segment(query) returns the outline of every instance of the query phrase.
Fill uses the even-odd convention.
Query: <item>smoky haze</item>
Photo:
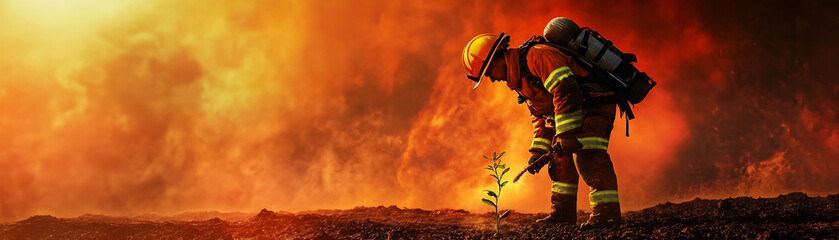
[[[721,2],[685,3],[668,1],[632,2],[504,1],[489,4],[482,1],[247,1],[243,2],[167,1],[86,1],[0,1],[0,134],[0,221],[18,220],[34,214],[73,216],[88,213],[121,215],[209,210],[254,212],[262,208],[291,211],[391,204],[415,208],[463,208],[473,211],[489,211],[480,203],[481,189],[491,186],[481,155],[507,150],[504,160],[516,170],[525,165],[532,132],[526,107],[515,103],[515,94],[501,84],[485,82],[473,92],[460,60],[462,47],[476,34],[508,32],[514,46],[541,31],[552,17],[566,16],[605,35],[624,51],[638,54],[638,66],[660,83],[646,100],[635,107],[638,119],[631,122],[631,138],[623,138],[623,119],[617,120],[610,147],[619,180],[621,199],[626,209],[636,209],[664,201],[736,195],[769,196],[791,191],[821,194],[839,192],[839,127],[836,109],[839,83],[833,61],[839,40],[835,3],[817,1],[757,4]],[[505,189],[501,207],[530,212],[547,212],[550,181],[543,173]],[[581,188],[579,207],[586,209],[585,188]]]

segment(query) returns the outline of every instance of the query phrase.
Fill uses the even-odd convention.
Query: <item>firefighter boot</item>
[[[565,225],[574,225],[576,222],[576,195],[568,195],[556,193],[552,193],[551,197],[551,201],[552,205],[550,214],[546,217],[541,219],[536,220],[536,223],[552,224]]]
[[[622,224],[618,192],[617,179],[609,156],[604,150],[582,150],[577,155],[576,161],[578,171],[584,180],[592,189],[589,194],[589,200],[593,212],[587,222],[581,225],[582,230],[588,229],[609,227],[613,227]]]
[[[580,225],[580,230],[586,230],[602,228],[612,228],[617,227],[623,224],[623,220],[621,216],[620,207],[619,203],[605,203],[593,207],[593,212],[587,221]]]

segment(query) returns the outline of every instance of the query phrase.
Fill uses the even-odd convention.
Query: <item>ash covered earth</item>
[[[839,193],[820,197],[810,197],[803,193],[795,192],[773,198],[741,197],[715,200],[697,199],[681,203],[664,203],[638,211],[624,212],[626,223],[619,228],[582,231],[573,226],[557,226],[532,223],[537,219],[546,216],[545,212],[534,214],[513,212],[503,223],[501,235],[495,236],[492,213],[474,213],[453,209],[431,210],[399,208],[395,206],[359,207],[347,210],[322,210],[293,213],[272,211],[264,209],[254,216],[239,214],[225,214],[214,212],[163,217],[150,215],[131,217],[113,217],[97,215],[86,215],[74,218],[58,218],[50,216],[36,216],[14,223],[0,225],[0,239],[498,239],[592,239],[656,239],[667,238],[692,239],[839,239]],[[580,211],[578,221],[584,221],[587,213]]]

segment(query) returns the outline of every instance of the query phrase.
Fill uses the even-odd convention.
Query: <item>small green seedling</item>
[[[498,187],[497,193],[491,190],[484,190],[488,196],[493,197],[495,201],[485,198],[481,198],[482,202],[495,208],[496,234],[500,233],[500,224],[501,220],[509,215],[510,211],[507,211],[501,214],[498,213],[498,205],[501,194],[501,190],[509,181],[502,181],[504,176],[511,168],[506,167],[506,164],[502,164],[500,159],[506,152],[502,152],[496,155],[496,152],[493,152],[492,158],[488,157],[484,155],[484,158],[492,160],[494,162],[490,165],[487,165],[486,169],[492,172],[490,175],[496,179],[496,183]]]

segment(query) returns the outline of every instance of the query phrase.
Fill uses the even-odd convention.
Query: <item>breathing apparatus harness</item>
[[[636,104],[641,102],[656,84],[646,73],[641,72],[630,63],[637,62],[635,54],[624,54],[614,47],[612,43],[604,38],[596,32],[586,27],[579,30],[571,39],[580,47],[576,51],[564,46],[550,42],[541,36],[534,36],[519,46],[519,60],[521,76],[525,78],[530,84],[546,91],[540,78],[533,75],[528,66],[526,56],[531,47],[541,44],[553,47],[570,56],[575,61],[589,71],[590,75],[586,77],[575,77],[580,82],[581,88],[591,90],[582,92],[587,102],[600,103],[616,103],[621,111],[621,117],[626,113],[626,136],[629,136],[629,120],[635,118],[631,108]],[[612,91],[615,95],[603,96],[591,96],[590,91],[599,92]],[[519,94],[518,100],[520,104],[526,101],[526,97]]]

